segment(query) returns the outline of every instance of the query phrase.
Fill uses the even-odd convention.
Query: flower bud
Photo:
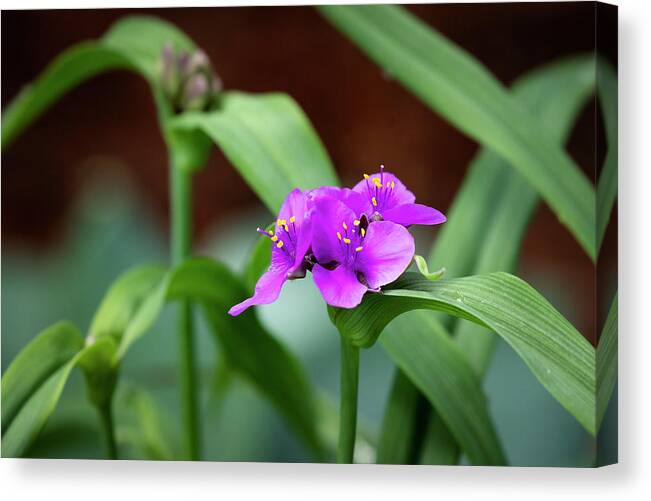
[[[189,111],[199,111],[208,109],[222,87],[221,81],[214,72],[208,56],[200,48],[192,52],[181,49],[177,50],[170,44],[166,44],[163,48],[161,56],[160,73],[160,81],[166,96],[176,112]]]

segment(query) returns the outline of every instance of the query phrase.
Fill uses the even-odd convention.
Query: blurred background
[[[150,89],[141,78],[126,72],[113,72],[91,80],[64,97],[2,154],[2,370],[23,346],[44,327],[64,317],[85,330],[108,285],[126,268],[151,261],[166,262],[168,211],[166,152],[158,130]],[[309,7],[238,8],[142,10],[173,22],[208,53],[226,88],[254,92],[279,91],[289,93],[306,111],[345,184],[352,184],[382,163],[399,175],[422,202],[447,211],[478,147],[387,76]],[[554,58],[595,49],[595,10],[591,2],[560,3],[420,5],[407,8],[479,59],[506,86],[523,73]],[[511,465],[588,465],[593,444],[580,426],[547,394],[508,347],[500,345],[486,383],[492,411]],[[525,239],[518,273],[540,291],[594,344],[616,284],[616,211],[611,218],[598,278],[607,292],[595,308],[596,278],[593,264],[546,206],[539,206]],[[310,460],[273,408],[242,381],[220,381],[218,389],[204,384],[205,439],[208,459],[298,461]],[[2,103],[3,107],[62,50],[84,39],[98,37],[118,18],[140,12],[136,10],[2,11]],[[255,227],[268,221],[270,216],[216,147],[206,168],[194,178],[194,241],[197,252],[219,258],[238,268],[256,239]],[[326,399],[337,400],[339,341],[314,286],[308,280],[291,283],[277,303],[259,310],[265,324],[295,352]],[[144,387],[166,417],[156,424],[176,447],[175,336],[166,316],[133,348],[125,361],[126,401]],[[85,403],[81,381],[78,375],[66,389],[62,403],[31,454],[40,457],[102,457],[93,412]],[[379,346],[362,353],[360,418],[371,435],[379,426],[392,374],[392,365]],[[599,108],[592,102],[585,107],[569,140],[568,151],[589,177],[594,179],[606,150]],[[200,332],[201,362],[207,380],[212,380],[217,354],[206,331]],[[418,231],[417,242],[425,253],[437,235],[432,228]],[[127,414],[120,420],[123,439],[133,432]],[[616,65],[616,45],[603,47],[604,56]],[[291,310],[296,322],[274,328]]]

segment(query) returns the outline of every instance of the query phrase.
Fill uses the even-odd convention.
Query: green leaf
[[[122,358],[131,344],[149,329],[158,316],[164,304],[169,282],[169,276],[165,268],[160,266],[143,266],[126,272],[117,279],[106,294],[93,319],[89,332],[88,343],[92,344],[97,340],[105,336],[111,336],[117,344],[116,363]]]
[[[402,313],[417,309],[432,309],[474,322],[497,333],[513,348],[547,390],[591,433],[595,433],[595,350],[573,326],[530,286],[517,277],[501,272],[484,275],[432,282],[416,274],[408,273],[385,290],[383,294],[368,294],[361,305],[354,309],[330,309],[331,318],[341,333],[359,346],[370,346],[389,322]]]
[[[430,257],[431,266],[446,266],[448,277],[499,271],[514,271],[521,240],[531,215],[539,196],[516,171],[509,168],[507,162],[498,155],[485,148],[476,156],[448,214],[448,220],[441,228]],[[582,55],[561,60],[534,70],[516,82],[513,88],[514,95],[534,113],[559,143],[565,140],[575,119],[594,88],[594,62],[591,55]],[[484,328],[469,322],[453,322],[450,317],[434,314],[445,325],[453,331],[456,342],[473,367],[479,374],[483,374],[490,360],[496,338]],[[440,418],[432,417],[423,451],[430,459],[423,459],[426,463],[437,459],[446,462],[457,454]],[[417,399],[411,409],[404,409],[404,415],[417,419],[419,401]],[[405,422],[398,429],[408,429],[412,424]],[[482,228],[482,231],[473,231],[468,228]],[[433,424],[439,425],[437,430],[432,429]],[[494,207],[490,212],[484,207]],[[387,331],[394,328],[389,325]]]
[[[3,149],[58,99],[74,87],[95,76],[111,70],[122,69],[129,69],[140,74],[151,83],[155,82],[157,75],[157,67],[163,45],[168,41],[179,47],[190,48],[194,45],[184,34],[167,22],[151,17],[134,16],[126,18],[116,23],[101,40],[83,42],[68,49],[55,58],[33,83],[25,87],[15,99],[6,107],[2,117],[2,135],[1,144]]]
[[[616,384],[618,368],[618,297],[616,293],[614,298],[602,331],[596,352],[597,406],[596,410],[597,414],[597,429],[599,428]]]
[[[408,464],[413,463],[417,455],[415,444],[419,426],[415,415],[419,410],[420,392],[403,371],[397,370],[394,378],[384,414],[377,448],[376,463],[381,464]]]
[[[488,412],[486,400],[483,394],[480,381],[466,360],[462,352],[456,347],[449,334],[438,322],[424,312],[416,313],[397,318],[393,323],[395,328],[385,333],[381,338],[382,345],[401,369],[420,390],[428,397],[445,423],[472,463],[476,465],[504,465],[506,461]],[[420,316],[419,322],[412,322],[412,315]]]
[[[115,407],[129,418],[127,423],[118,427],[118,441],[124,442],[124,446],[135,449],[135,457],[153,460],[171,460],[175,459],[174,448],[169,439],[169,432],[166,432],[161,419],[163,412],[156,403],[153,397],[144,389],[131,386],[125,390],[119,392]]]
[[[617,75],[613,67],[603,59],[599,59],[597,65],[597,87],[604,123],[608,148],[597,186],[597,250],[601,247],[610,216],[617,194],[618,185],[617,174],[618,150],[618,88]]]
[[[77,361],[73,358],[49,376],[34,392],[20,409],[2,437],[2,457],[19,457],[23,455],[36,438],[55,408],[71,371]]]
[[[401,7],[388,5],[367,6],[319,6],[320,11],[367,54],[429,106],[467,134],[506,159],[512,167],[519,171],[541,195],[554,211],[561,222],[567,226],[590,257],[595,260],[595,192],[593,186],[568,155],[528,111],[474,58]]]
[[[163,47],[169,43],[178,49],[192,50],[196,47],[193,41],[171,23],[151,16],[129,16],[115,23],[99,41],[102,46],[112,49],[126,58],[136,70],[151,82],[156,82],[158,78],[159,63]]]
[[[297,360],[280,342],[263,328],[253,310],[249,310],[236,317],[226,314],[229,308],[247,297],[247,291],[242,281],[223,265],[212,260],[198,258],[187,261],[174,271],[168,293],[169,299],[188,300],[203,304],[206,317],[231,369],[248,380],[272,401],[318,458],[322,457],[323,446],[317,430],[315,393]]]
[[[288,192],[295,188],[309,189],[324,185],[335,185],[339,182],[324,148],[306,116],[291,97],[278,93],[255,95],[238,92],[226,92],[221,95],[217,110],[207,113],[186,113],[174,119],[173,126],[178,130],[201,130],[217,144],[253,190],[273,213],[277,212]]]
[[[429,280],[434,281],[441,279],[445,273],[446,269],[442,268],[434,272],[430,272],[426,261],[423,257],[419,255],[415,255],[414,260],[420,273]]]
[[[45,385],[56,374],[60,373],[62,368],[66,366],[84,346],[83,339],[75,326],[66,322],[60,322],[45,329],[18,354],[3,375],[1,385],[2,417],[2,432],[3,436],[14,420],[38,390]]]

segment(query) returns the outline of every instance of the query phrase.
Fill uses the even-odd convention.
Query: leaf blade
[[[273,213],[277,212],[287,193],[295,188],[309,189],[324,185],[338,185],[337,176],[324,148],[309,121],[300,108],[289,96],[278,93],[255,95],[238,92],[225,92],[221,97],[219,109],[209,113],[187,113],[175,119],[174,126],[181,130],[200,129],[215,141],[252,189]]]
[[[432,309],[475,322],[496,332],[514,349],[545,388],[591,433],[595,433],[595,362],[594,349],[573,326],[528,284],[514,276],[501,272],[478,276],[432,282],[412,273],[407,273],[382,294],[370,295],[356,309],[331,311],[331,318],[341,333],[360,346],[368,346],[377,338],[388,323],[399,314],[416,309]]]
[[[488,411],[485,398],[478,378],[445,329],[433,317],[422,312],[417,312],[407,316],[399,317],[392,324],[396,327],[386,332],[380,339],[381,344],[400,368],[428,398],[472,463],[476,465],[505,465],[506,461]],[[412,322],[411,315],[419,315],[420,322]],[[419,363],[423,358],[428,360],[427,364]]]
[[[549,136],[524,107],[514,100],[496,79],[471,56],[398,6],[375,5],[371,6],[319,6],[325,17],[349,37],[368,55],[434,110],[438,112],[464,132],[501,155],[535,187],[558,216],[559,220],[568,227],[591,259],[595,260],[595,189],[568,155]]]

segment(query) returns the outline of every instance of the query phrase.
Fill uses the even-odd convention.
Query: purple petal
[[[254,295],[250,298],[232,307],[228,313],[233,316],[237,316],[251,306],[272,303],[277,299],[281,291],[283,285],[287,279],[287,274],[294,263],[288,258],[287,254],[280,249],[274,247],[272,254],[272,261],[269,270],[261,276],[256,285]]]
[[[388,197],[386,198],[386,202],[385,208],[387,208],[408,203],[413,203],[415,200],[415,195],[410,191],[406,187],[394,174],[385,171],[372,174],[368,180],[364,179],[358,183],[353,187],[353,191],[360,193],[369,200],[376,195],[375,190],[375,186],[371,180],[377,177],[385,188],[388,184],[393,186]]]
[[[361,303],[364,293],[368,290],[366,286],[360,283],[353,270],[340,266],[333,270],[328,270],[317,264],[312,271],[314,280],[324,299],[329,305],[344,308],[353,308]]]
[[[296,188],[289,193],[285,199],[280,209],[278,216],[279,219],[283,219],[289,221],[292,216],[295,216],[295,225],[300,225],[305,217],[307,212],[307,199],[304,193],[300,189]]]
[[[446,221],[446,217],[439,211],[431,207],[420,204],[408,203],[383,210],[382,215],[385,220],[406,226],[417,224],[426,225],[433,225],[442,223]]]
[[[307,215],[300,225],[296,227],[296,231],[295,235],[296,241],[295,257],[293,265],[289,271],[291,272],[296,270],[302,266],[304,258],[312,243],[312,223],[311,218]]]
[[[354,213],[357,218],[362,214],[372,212],[372,206],[370,200],[359,193],[347,188],[341,188],[329,186],[324,186],[310,191],[309,196],[312,204],[321,197],[331,197],[340,201],[350,208]]]
[[[343,259],[342,242],[338,238],[337,233],[342,231],[342,222],[352,223],[356,216],[352,210],[340,201],[330,196],[323,196],[314,200],[314,211],[312,217],[312,250],[318,261],[325,264],[334,261],[341,262]]]
[[[370,288],[374,289],[394,281],[406,270],[413,258],[415,250],[414,239],[404,226],[387,221],[380,221],[369,224],[362,249],[356,257],[356,269],[363,274]]]

